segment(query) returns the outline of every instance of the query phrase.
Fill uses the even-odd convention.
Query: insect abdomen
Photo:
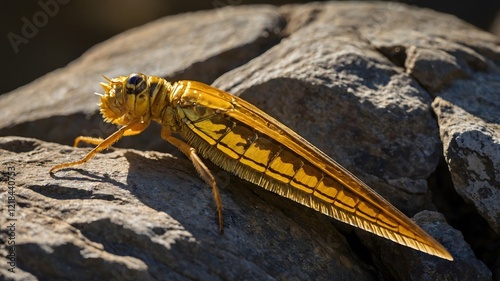
[[[197,149],[200,154],[225,170],[253,183],[340,220],[381,235],[384,228],[393,232],[392,238],[396,240],[404,239],[399,233],[404,230],[400,225],[386,216],[378,209],[346,189],[341,184],[312,165],[285,147],[264,135],[256,133],[253,129],[244,124],[222,114],[213,114],[211,116],[188,122],[182,134],[188,143]],[[405,234],[415,239],[414,235],[408,230]],[[184,112],[189,112],[192,108],[184,108]]]

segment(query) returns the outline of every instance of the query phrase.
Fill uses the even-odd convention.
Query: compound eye
[[[147,78],[142,74],[138,74],[134,73],[129,76],[126,82],[126,88],[127,94],[132,94],[137,95],[144,91],[146,89],[147,85]]]

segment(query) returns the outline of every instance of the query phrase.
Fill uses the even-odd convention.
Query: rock
[[[500,234],[500,178],[500,92],[496,86],[500,77],[500,72],[497,68],[494,74],[484,75],[477,75],[476,79],[455,82],[453,86],[439,96],[432,104],[438,118],[445,156],[450,170],[456,191],[467,201],[474,205],[478,211],[495,231]]]
[[[464,206],[442,207],[453,202],[445,195],[442,201],[432,201],[434,193],[449,186],[430,185],[431,178],[448,177],[448,172],[438,169],[438,163],[445,157],[456,190],[493,229],[498,230],[499,124],[499,101],[495,87],[500,59],[499,39],[453,17],[426,10],[393,3],[343,3],[332,2],[282,6],[229,7],[219,11],[198,12],[166,18],[127,32],[96,46],[75,62],[0,98],[0,135],[17,136],[0,138],[1,165],[17,169],[17,215],[21,223],[16,233],[18,273],[9,274],[7,264],[0,265],[2,277],[15,280],[44,278],[81,280],[96,279],[185,280],[189,279],[272,280],[373,280],[379,278],[399,280],[442,279],[471,276],[490,281],[498,270],[499,231],[482,241],[481,249],[464,242],[479,240],[466,231],[475,221],[469,218],[463,225],[451,212]],[[293,129],[355,174],[408,215],[448,248],[456,260],[451,262],[431,257],[336,222],[318,213],[245,182],[209,164],[218,181],[224,206],[225,234],[218,235],[214,202],[210,190],[197,175],[190,162],[175,150],[160,139],[158,125],[136,137],[125,138],[119,145],[148,151],[114,149],[81,166],[59,172],[52,178],[47,173],[53,165],[82,157],[89,148],[70,148],[40,140],[70,144],[77,135],[107,136],[116,130],[116,126],[104,125],[95,105],[100,73],[110,77],[140,72],[172,79],[202,80],[246,99]],[[422,210],[442,211],[448,222],[439,213]],[[7,248],[1,247],[2,255],[7,255]],[[8,223],[3,215],[2,226]]]
[[[484,263],[476,259],[471,248],[465,241],[461,233],[448,225],[443,215],[437,212],[423,211],[414,216],[413,220],[423,228],[427,232],[444,244],[456,260],[452,263],[433,257],[429,257],[419,252],[406,248],[395,248],[390,246],[390,241],[376,238],[360,231],[356,231],[363,239],[367,244],[373,254],[372,257],[384,278],[400,280],[492,280],[492,273]],[[403,268],[409,270],[401,270]]]
[[[267,52],[248,63],[222,76],[214,82],[215,86],[240,96],[284,123],[350,170],[403,211],[413,214],[424,208],[430,208],[426,179],[435,168],[442,152],[436,123],[431,114],[431,98],[419,85],[381,54],[373,50],[369,43],[360,39],[352,29],[363,27],[355,25],[349,28],[330,28],[331,23],[344,18],[346,13],[361,18],[363,13],[367,13],[374,5],[358,6],[347,4],[325,6],[315,20],[292,34]]]
[[[14,280],[19,272],[41,278],[81,280],[108,280],[112,279],[155,280],[296,280],[314,277],[324,281],[339,278],[345,280],[374,280],[371,271],[351,252],[345,239],[324,216],[276,195],[229,176],[226,172],[220,171],[216,174],[219,179],[225,218],[225,235],[219,234],[211,190],[197,175],[189,160],[161,153],[119,149],[100,155],[93,161],[81,167],[49,176],[48,169],[55,164],[67,161],[69,157],[81,157],[89,150],[84,148],[71,149],[57,144],[19,137],[0,137],[1,166],[5,170],[11,166],[16,172],[15,180],[16,208],[14,212],[17,227],[15,233],[17,266],[15,274],[7,275],[6,263],[0,264],[0,270],[5,278],[10,277]],[[7,225],[6,216],[1,216],[1,226]],[[1,204],[2,215],[6,213],[6,204]]]

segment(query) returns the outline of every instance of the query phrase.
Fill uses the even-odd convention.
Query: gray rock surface
[[[5,262],[0,265],[0,271],[4,277],[19,280],[20,274],[32,274],[27,280],[41,279],[62,280],[300,280],[314,278],[321,280],[373,280],[373,273],[349,248],[346,240],[324,216],[239,180],[222,171],[216,174],[221,188],[225,219],[225,234],[219,235],[211,191],[198,176],[189,160],[162,153],[120,149],[100,155],[93,162],[76,169],[50,176],[47,171],[53,164],[67,161],[68,157],[82,157],[88,150],[83,148],[74,149],[33,139],[14,137],[0,137],[1,166],[16,168],[16,227],[15,235],[17,264],[16,273],[8,274]],[[6,226],[6,216],[2,216],[0,222]],[[8,212],[3,203],[2,214]],[[7,253],[2,246],[2,256]]]
[[[372,236],[360,231],[356,231],[363,240],[370,241],[367,243],[369,250],[373,253],[372,257],[377,268],[381,271],[384,276],[390,276],[397,280],[417,280],[421,281],[446,280],[491,280],[492,276],[491,272],[485,264],[476,258],[470,246],[465,241],[460,231],[454,229],[447,224],[443,215],[437,212],[423,211],[413,217],[413,220],[423,227],[428,233],[432,233],[435,238],[447,245],[453,253],[454,257],[461,257],[454,261],[452,266],[444,260],[438,259],[434,257],[422,257],[421,253],[403,248],[390,247],[390,241],[376,239]]]
[[[452,177],[456,191],[467,201],[474,205],[478,211],[488,222],[495,231],[500,235],[500,89],[500,72],[497,68],[494,76],[477,75],[474,79],[457,82],[436,99],[432,104],[438,118],[446,158]]]
[[[0,272],[4,279],[17,280],[53,279],[94,280],[222,280],[457,280],[470,276],[479,280],[500,280],[499,213],[500,151],[499,147],[500,101],[498,89],[500,53],[500,40],[450,16],[397,4],[333,2],[283,6],[226,7],[222,10],[193,13],[166,18],[127,32],[96,46],[76,61],[0,98],[0,135],[36,138],[0,137],[1,168],[15,167],[18,172],[16,213],[20,223],[16,229],[17,273],[11,274],[6,263],[0,264]],[[448,248],[456,261],[450,262],[419,253],[347,226],[245,182],[211,165],[221,190],[225,220],[225,235],[218,234],[211,191],[196,174],[190,162],[161,139],[157,125],[138,136],[123,139],[118,145],[147,151],[113,149],[84,165],[49,176],[48,171],[55,164],[81,158],[89,148],[73,148],[40,140],[70,144],[77,135],[107,136],[117,128],[101,121],[92,92],[99,91],[100,74],[111,77],[141,72],[173,79],[187,79],[203,81],[242,97],[289,126],[354,173],[408,215]],[[438,169],[441,159],[446,159],[447,169]],[[1,216],[2,227],[8,224],[6,216]],[[2,240],[7,242],[8,232],[2,232]],[[7,256],[7,249],[2,244],[1,254]],[[1,204],[2,214],[7,212],[6,204]],[[489,233],[489,236],[477,236],[473,233]],[[458,193],[466,202],[455,199]]]
[[[315,145],[350,170],[405,212],[412,214],[423,208],[429,208],[426,179],[435,168],[442,153],[437,126],[430,109],[431,97],[409,76],[396,67],[384,56],[378,52],[357,32],[353,32],[353,28],[363,28],[355,26],[348,28],[332,28],[331,24],[341,17],[355,16],[359,19],[371,4],[360,10],[353,9],[352,4],[326,6],[313,22],[295,32],[264,54],[244,65],[220,77],[214,85],[244,98],[298,132]]]

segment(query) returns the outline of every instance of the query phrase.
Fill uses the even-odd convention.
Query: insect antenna
[[[103,78],[109,82],[113,82],[111,81],[113,80],[103,75],[101,75]]]

